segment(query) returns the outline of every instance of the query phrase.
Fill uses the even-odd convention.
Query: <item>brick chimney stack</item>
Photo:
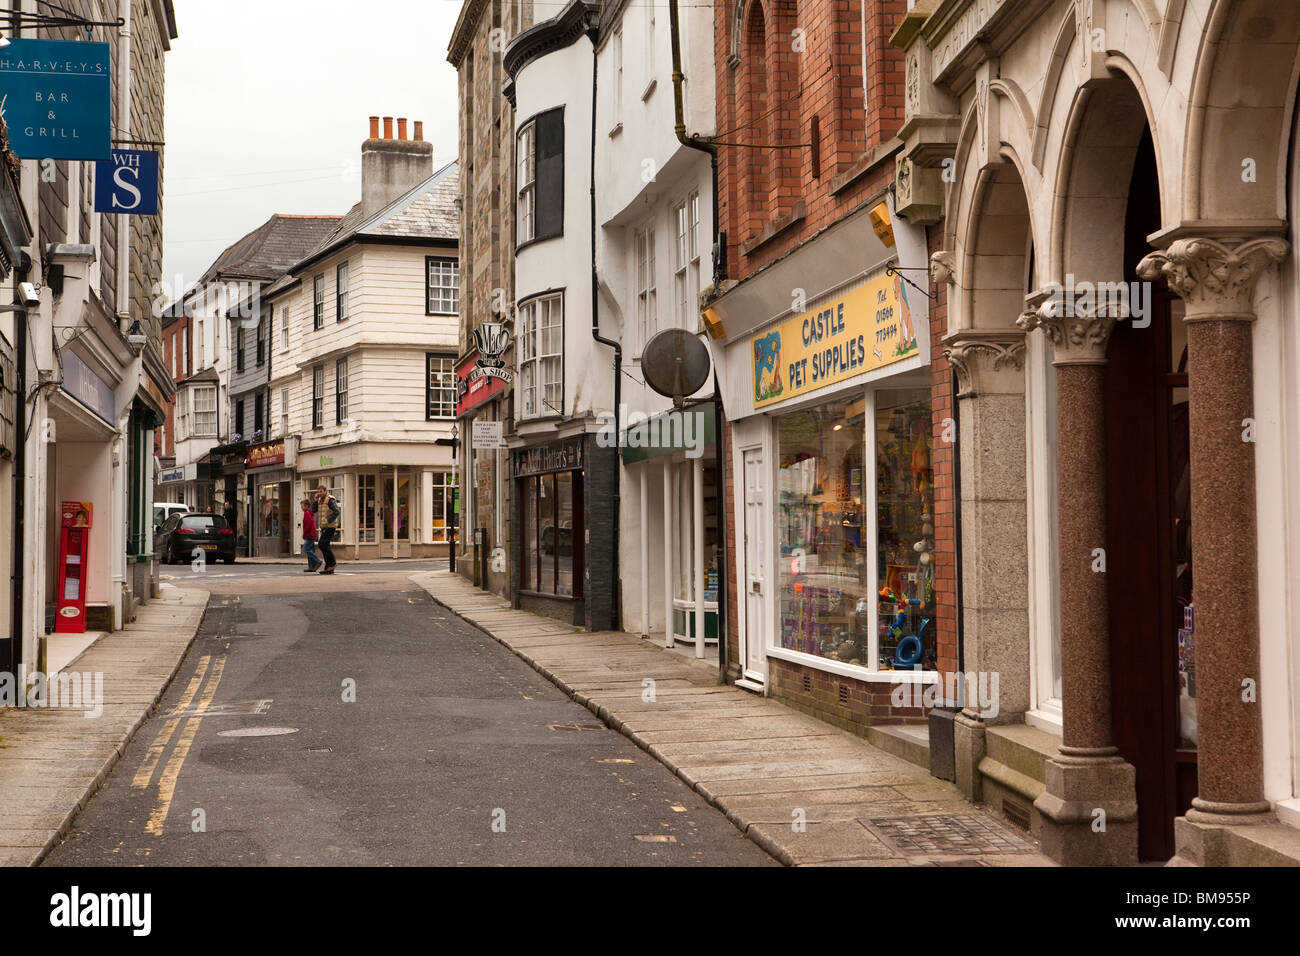
[[[393,116],[382,117],[384,138],[379,138],[379,117],[371,116],[370,121],[370,136],[362,143],[362,211],[364,216],[370,216],[430,176],[433,171],[433,151],[431,143],[423,141],[422,122],[415,122],[415,139],[406,139],[407,121],[405,117],[398,120],[398,138],[393,137]]]

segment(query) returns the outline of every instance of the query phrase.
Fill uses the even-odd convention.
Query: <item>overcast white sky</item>
[[[424,120],[424,136],[434,144],[434,168],[457,157],[457,77],[445,54],[461,0],[220,0],[174,0],[179,35],[166,55],[164,208],[164,282],[173,296],[178,275],[186,286],[194,282],[225,247],[276,213],[343,214],[360,198],[360,145],[368,134],[368,117],[373,114]]]

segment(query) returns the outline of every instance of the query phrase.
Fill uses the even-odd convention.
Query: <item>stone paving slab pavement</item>
[[[83,708],[0,708],[0,866],[36,866],[68,830],[74,817],[102,784],[135,733],[160,700],[198,630],[208,599],[208,592],[164,585],[160,597],[138,608],[136,621],[119,631],[107,634],[64,668],[64,673],[103,674],[103,713],[97,717],[86,717]]]
[[[931,777],[924,769],[771,699],[718,683],[716,666],[671,653],[636,636],[619,632],[583,632],[532,613],[512,609],[507,601],[484,593],[451,571],[435,571],[410,575],[434,600],[498,640],[611,727],[622,732],[722,812],[743,833],[786,865],[881,866],[941,865],[1044,866],[1053,864],[1039,852],[1010,853],[972,841],[945,853],[902,852],[882,840],[861,820],[916,817],[973,818],[1008,831],[1008,825],[964,800],[955,786]],[[1031,844],[1027,834],[1009,831]]]

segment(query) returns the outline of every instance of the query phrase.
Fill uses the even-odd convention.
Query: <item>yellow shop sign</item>
[[[796,397],[916,354],[918,349],[917,335],[907,297],[908,291],[900,276],[884,274],[827,302],[822,306],[786,320],[752,339],[755,407],[760,407]]]

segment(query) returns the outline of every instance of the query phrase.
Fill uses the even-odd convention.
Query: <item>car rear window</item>
[[[180,521],[180,526],[188,530],[199,531],[219,530],[227,527],[224,518],[217,515],[199,514],[195,515],[187,515]]]

